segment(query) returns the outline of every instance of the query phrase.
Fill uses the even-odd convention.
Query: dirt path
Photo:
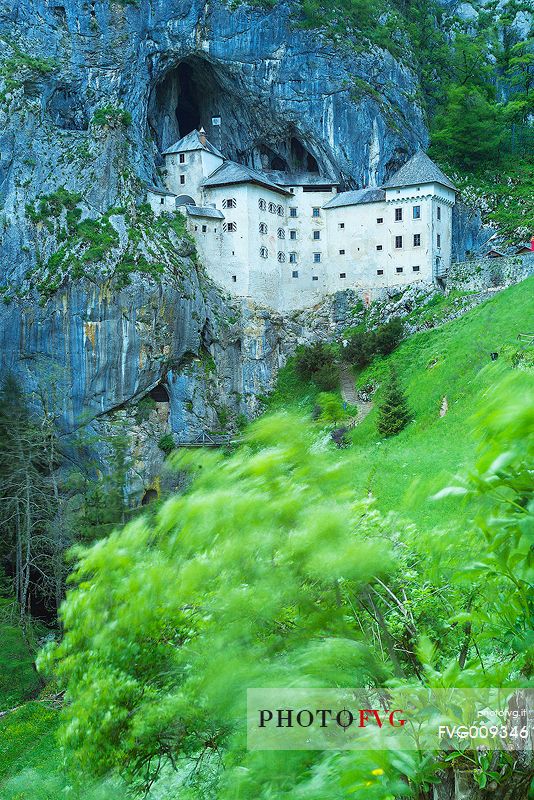
[[[349,367],[344,365],[340,370],[340,390],[342,398],[346,403],[358,407],[358,415],[349,419],[349,426],[352,427],[362,422],[372,409],[373,405],[372,401],[367,402],[359,400],[355,388],[355,382],[352,372]]]

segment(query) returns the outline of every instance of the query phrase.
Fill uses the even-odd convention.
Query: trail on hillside
[[[342,398],[345,402],[358,408],[358,414],[350,419],[350,427],[360,424],[370,412],[373,406],[373,402],[360,400],[355,389],[354,380],[350,367],[343,365],[340,369],[340,390]]]

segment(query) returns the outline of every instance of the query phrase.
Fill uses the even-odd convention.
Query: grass
[[[357,386],[373,383],[379,386],[375,396],[375,407],[368,416],[352,433],[352,448],[339,454],[350,453],[355,487],[361,493],[372,492],[381,511],[397,511],[413,521],[422,530],[430,530],[445,523],[456,524],[459,519],[467,524],[475,510],[453,499],[436,504],[429,499],[434,492],[447,485],[455,474],[468,470],[475,460],[477,443],[475,415],[483,409],[498,384],[514,371],[519,382],[527,385],[533,379],[528,373],[513,369],[522,346],[517,339],[517,334],[531,329],[534,312],[534,277],[504,291],[459,318],[440,327],[410,336],[390,357],[378,359],[355,376]],[[377,416],[382,390],[391,366],[396,368],[408,397],[415,419],[400,435],[387,440],[380,439],[376,428]],[[273,410],[290,407],[306,414],[311,412],[318,392],[313,385],[298,381],[291,362],[280,374],[277,388],[268,405]],[[438,416],[444,396],[447,400],[448,410],[444,417]],[[490,352],[500,353],[497,361],[491,361]]]
[[[3,780],[15,775],[25,769],[42,769],[48,772],[61,769],[61,753],[54,740],[54,735],[59,724],[59,712],[44,703],[29,702],[17,710],[0,719],[0,798]]]
[[[40,681],[33,667],[34,656],[30,651],[19,627],[12,624],[0,623],[0,710],[9,709],[35,696],[40,687]]]

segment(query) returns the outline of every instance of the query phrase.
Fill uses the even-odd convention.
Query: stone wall
[[[534,252],[531,254],[490,258],[483,258],[453,263],[449,271],[446,281],[447,290],[455,289],[467,291],[476,291],[490,288],[501,288],[518,282],[524,279],[534,272]]]

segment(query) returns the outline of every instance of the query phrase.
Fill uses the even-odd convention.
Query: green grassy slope
[[[352,433],[353,445],[349,451],[341,451],[340,455],[350,452],[355,484],[362,492],[372,490],[382,511],[396,510],[410,518],[423,530],[448,521],[456,521],[460,512],[467,519],[474,510],[460,505],[457,500],[436,504],[429,500],[430,494],[448,484],[452,475],[467,470],[474,461],[477,441],[475,416],[488,402],[501,382],[511,373],[515,373],[519,384],[532,385],[532,376],[513,367],[513,361],[521,347],[517,334],[534,331],[534,277],[502,292],[457,320],[407,338],[391,356],[378,360],[355,376],[357,387],[372,382],[379,385],[373,411]],[[381,399],[381,389],[393,364],[407,393],[415,420],[400,435],[388,440],[381,440],[376,430],[377,406]],[[299,382],[290,364],[282,371],[278,388],[271,401],[271,408],[294,407],[307,414],[313,406],[317,392],[312,385]],[[440,419],[439,412],[444,396],[448,403],[448,412]],[[499,352],[498,361],[491,361],[490,352]]]

